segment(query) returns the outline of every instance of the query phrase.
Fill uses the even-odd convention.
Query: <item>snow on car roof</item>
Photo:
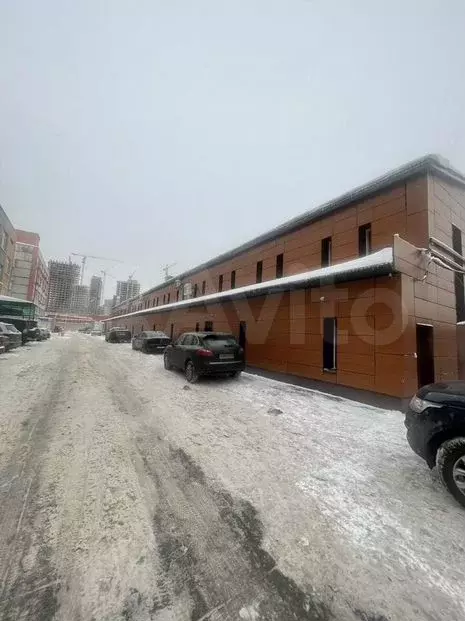
[[[186,307],[235,298],[247,297],[247,295],[257,295],[304,287],[314,284],[327,284],[338,281],[348,280],[354,277],[360,277],[382,272],[387,273],[393,269],[393,250],[391,246],[368,255],[341,263],[289,276],[215,293],[163,305],[112,317],[103,321],[114,321],[126,317],[153,314],[182,307]]]

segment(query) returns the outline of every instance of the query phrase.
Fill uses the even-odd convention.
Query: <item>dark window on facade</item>
[[[159,303],[159,299],[157,296],[156,301],[156,305],[157,307]]]
[[[170,303],[170,293],[168,293],[167,296],[167,303]]]
[[[231,273],[231,289],[234,289],[236,285],[236,273],[234,269]]]
[[[465,302],[464,279],[464,275],[458,272],[454,274],[454,280],[456,303],[456,313],[457,321],[465,321]],[[462,231],[453,225],[452,226],[452,247],[454,251],[462,255]]]
[[[223,289],[223,275],[219,275],[218,286],[218,290],[220,293]]]
[[[193,293],[193,297],[196,298],[198,293],[198,287],[197,283],[194,284]]]
[[[326,267],[331,265],[332,255],[332,241],[331,237],[327,237],[322,240],[321,245],[321,266]]]
[[[359,227],[358,231],[359,235],[359,256],[365,256],[370,254],[372,248],[371,237],[371,224],[366,224]]]
[[[283,271],[284,257],[282,253],[276,256],[276,278],[281,278],[283,275]]]
[[[202,295],[204,295],[206,291],[206,283],[205,279],[202,283]]]
[[[199,332],[200,327],[198,321],[195,326],[195,331],[198,332]]]
[[[336,318],[324,318],[323,323],[323,370],[335,370],[337,365],[336,363],[337,357],[337,322]]]
[[[176,293],[176,301],[179,301],[179,288]]]
[[[173,341],[174,329],[174,325],[172,322],[170,329],[170,336]]]
[[[257,263],[256,270],[256,282],[258,283],[262,282],[263,274],[263,263],[262,261],[258,261]]]
[[[204,331],[207,332],[212,332],[213,330],[213,322],[209,321],[205,321],[204,327]]]

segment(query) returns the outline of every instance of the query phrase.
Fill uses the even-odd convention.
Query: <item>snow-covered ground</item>
[[[101,611],[100,619],[290,619],[346,619],[368,621],[462,621],[465,617],[465,514],[406,443],[403,415],[247,374],[236,380],[204,380],[188,388],[182,374],[164,371],[162,358],[134,352],[128,344],[109,344],[99,337],[76,335],[69,339],[61,337],[0,357],[0,494],[7,480],[4,475],[24,437],[25,403],[31,402],[30,387],[45,399],[61,368],[63,387],[52,399],[52,410],[58,410],[54,425],[48,424],[49,446],[37,447],[43,487],[53,477],[54,511],[51,525],[42,524],[49,548],[66,547],[66,553],[54,551],[48,561],[71,592],[75,608],[69,605],[64,589],[59,592],[56,619],[87,619],[83,611]],[[154,572],[161,571],[161,561],[154,551],[172,522],[183,535],[183,555],[194,549],[201,593],[211,611],[183,613],[173,598],[164,606],[145,606]],[[139,607],[131,603],[131,616],[116,615],[108,594],[104,603],[92,589],[111,566],[113,575],[131,563],[132,548],[150,546],[151,569],[138,570]],[[221,518],[224,504],[241,507],[242,517],[232,530],[244,529],[246,511],[262,524],[259,544],[277,566],[267,572],[280,575],[280,582],[248,573],[242,551],[251,549],[243,533],[236,542]],[[75,519],[69,520],[76,494],[83,493],[94,521],[94,505],[102,501],[95,487],[111,484],[113,476],[115,489],[126,486],[135,497],[133,508],[118,499],[111,527],[80,529]],[[122,576],[112,597],[123,599],[135,587]],[[114,541],[117,557],[103,555],[101,541],[115,538],[115,528],[122,535]],[[80,591],[74,582],[79,574],[88,603],[77,606]],[[61,523],[73,524],[65,533],[73,546],[59,534]],[[290,598],[298,601],[303,592],[306,605],[294,608]],[[277,590],[287,603],[282,609],[274,599]],[[161,498],[171,513],[159,517]],[[183,565],[184,585],[193,579]],[[72,564],[73,554],[81,554],[79,565]],[[132,531],[119,524],[130,518]],[[0,539],[0,556],[9,546]],[[93,569],[85,571],[82,554]],[[190,601],[195,600],[189,585]]]

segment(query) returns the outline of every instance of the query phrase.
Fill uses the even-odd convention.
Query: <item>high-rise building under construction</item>
[[[49,289],[47,307],[47,312],[66,313],[73,312],[72,305],[75,288],[79,283],[80,269],[79,265],[71,262],[49,260]]]

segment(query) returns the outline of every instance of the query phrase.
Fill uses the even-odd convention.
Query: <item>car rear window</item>
[[[238,344],[236,338],[231,335],[218,335],[212,334],[203,337],[203,341],[205,345],[217,347],[222,346],[233,346]]]

